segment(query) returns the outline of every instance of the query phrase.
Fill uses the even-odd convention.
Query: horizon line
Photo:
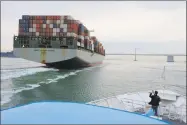
[[[175,56],[186,56],[186,54],[178,53],[179,54],[175,53],[141,53],[137,54],[136,52],[136,55],[155,55],[156,57],[157,55],[164,56],[170,56],[168,55]],[[104,55],[135,55],[134,53],[107,53]],[[11,51],[3,51],[0,53],[4,53],[13,52],[13,50]]]

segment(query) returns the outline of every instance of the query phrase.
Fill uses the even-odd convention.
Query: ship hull
[[[41,63],[46,64],[46,66],[55,68],[60,69],[74,69],[92,66],[95,65],[101,64],[105,56],[100,54],[94,53],[88,50],[82,49],[62,49],[44,48],[14,48],[14,55],[21,58],[32,61]]]
[[[81,68],[88,67],[101,64],[103,62],[92,63],[88,63],[83,60],[79,59],[81,58],[76,57],[71,59],[70,59],[57,62],[50,63],[46,63],[46,66],[49,67],[53,67],[59,69],[76,69]]]

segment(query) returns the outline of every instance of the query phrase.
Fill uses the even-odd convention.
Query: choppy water
[[[163,87],[171,89],[185,96],[186,96],[186,57],[175,57],[175,63],[166,63],[166,56],[137,56],[138,61],[133,61],[134,57],[125,55],[125,56],[118,55],[112,56],[106,56],[106,57],[102,65],[97,66],[83,69],[75,70],[59,70],[50,68],[46,68],[42,67],[43,65],[29,61],[17,58],[1,58],[1,104],[2,108],[5,108],[37,101],[52,100],[70,101],[79,102],[87,102],[102,98],[130,92],[163,88]],[[162,77],[164,65],[166,68],[165,73],[165,79]]]

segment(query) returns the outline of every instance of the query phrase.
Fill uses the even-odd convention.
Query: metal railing
[[[101,106],[112,108],[114,108],[128,111],[133,112],[139,112],[143,114],[147,112],[145,111],[148,111],[150,107],[146,107],[148,106],[148,102],[144,101],[136,100],[125,98],[118,99],[118,97],[117,96],[114,96],[110,97],[93,101],[86,103],[89,104]],[[166,105],[160,104],[159,108],[158,109],[159,117],[165,117],[171,120],[179,120],[181,122],[187,122],[185,121],[186,117],[186,105],[181,105],[180,107],[176,107],[174,104],[170,104]],[[111,106],[113,105],[108,102],[111,99],[116,99],[120,102],[117,102],[121,105],[123,105],[123,107],[119,107],[119,105],[117,106]],[[98,104],[100,103],[104,103],[107,105]],[[127,106],[131,106],[129,111],[129,107]]]

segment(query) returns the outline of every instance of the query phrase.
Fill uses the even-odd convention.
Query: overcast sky
[[[72,17],[82,22],[86,25],[89,30],[93,29],[96,31],[90,34],[95,35],[104,45],[108,53],[127,53],[132,52],[135,47],[140,48],[139,51],[143,53],[186,53],[186,5],[185,1],[149,1],[141,1],[137,2],[133,1],[132,2],[126,1],[94,1],[90,2],[82,1],[70,2],[66,1],[60,2],[41,2],[34,1],[26,2],[7,2],[3,1],[1,4],[1,51],[9,51],[13,49],[13,35],[18,33],[18,21],[21,16],[25,14],[26,15],[72,15]]]

